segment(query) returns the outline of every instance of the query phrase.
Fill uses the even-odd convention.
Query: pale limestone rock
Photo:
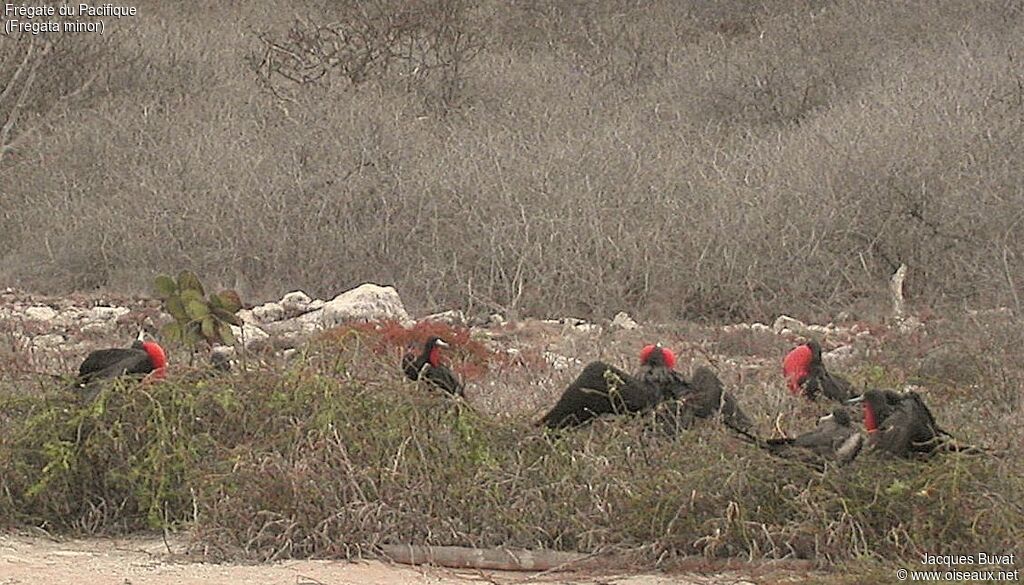
[[[614,317],[611,323],[611,327],[626,330],[634,330],[640,327],[639,326],[636,321],[631,318],[626,312],[619,312]]]
[[[334,327],[342,323],[352,321],[363,322],[392,319],[404,324],[412,323],[396,290],[392,287],[366,283],[354,289],[344,292],[325,304],[321,310],[321,324],[326,328]]]
[[[786,330],[799,333],[806,330],[806,325],[801,321],[785,315],[782,315],[777,318],[773,324],[772,329],[776,334],[781,334]]]
[[[23,314],[26,319],[44,322],[53,321],[58,315],[58,311],[48,306],[33,306],[24,310]]]
[[[265,346],[270,335],[261,328],[255,325],[243,322],[242,327],[232,325],[231,329],[236,341],[236,345],[242,345],[247,349],[259,349]]]
[[[284,312],[284,317],[289,318],[301,315],[312,310],[311,305],[313,301],[307,294],[302,291],[293,291],[284,295],[279,303]]]
[[[34,337],[32,341],[34,347],[43,350],[55,350],[64,347],[67,340],[62,334],[51,333],[53,334],[45,334]]]
[[[443,323],[456,326],[464,326],[468,323],[465,315],[462,310],[455,309],[429,315],[419,320],[422,321],[431,321]]]
[[[96,306],[85,311],[84,316],[87,319],[93,321],[114,321],[125,315],[130,314],[130,309],[126,307],[106,306]]]
[[[264,324],[276,322],[285,318],[285,311],[281,304],[274,302],[269,302],[262,305],[257,306],[252,309],[252,315],[258,324]]]

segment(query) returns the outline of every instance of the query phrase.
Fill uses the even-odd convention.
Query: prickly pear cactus
[[[171,339],[179,340],[185,345],[194,347],[203,341],[210,345],[218,342],[228,345],[234,344],[234,336],[231,330],[231,325],[241,326],[242,322],[236,313],[243,307],[239,296],[234,290],[224,290],[207,296],[204,288],[197,275],[190,271],[182,271],[176,280],[169,275],[161,275],[156,278],[154,285],[157,297],[162,300],[164,310],[172,316],[175,321],[164,327],[162,334]]]

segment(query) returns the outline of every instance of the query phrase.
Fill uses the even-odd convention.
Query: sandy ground
[[[761,582],[734,573],[711,575],[685,574],[633,574],[603,573],[599,575],[570,572],[544,574],[462,570],[427,567],[414,567],[371,561],[354,562],[306,560],[264,564],[212,564],[185,561],[169,553],[162,539],[150,536],[115,539],[54,540],[49,538],[20,535],[0,535],[0,585],[76,583],[82,585],[152,585],[189,584],[232,585],[249,583],[263,585],[382,585],[405,584],[457,585],[472,584],[512,585],[522,583],[598,585],[741,585]],[[184,546],[173,542],[170,548],[183,550]]]

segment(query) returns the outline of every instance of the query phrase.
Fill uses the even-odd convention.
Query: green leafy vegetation
[[[712,424],[670,440],[654,435],[644,420],[601,422],[580,431],[546,436],[521,415],[500,420],[405,382],[391,365],[324,348],[287,368],[216,377],[196,382],[174,380],[148,385],[111,385],[88,407],[77,406],[56,392],[4,399],[0,412],[11,413],[0,429],[0,523],[45,525],[58,530],[107,533],[158,527],[187,527],[211,550],[260,559],[315,555],[341,557],[372,553],[375,544],[411,542],[442,545],[505,546],[584,551],[612,548],[630,550],[649,562],[699,554],[711,557],[796,557],[838,562],[870,557],[891,561],[915,557],[919,549],[940,554],[966,550],[1019,551],[1024,538],[1024,484],[1012,465],[987,457],[948,455],[921,462],[860,458],[854,466],[820,473],[764,454]]]
[[[163,308],[174,320],[163,328],[161,332],[163,336],[193,348],[203,341],[210,345],[218,342],[227,345],[234,344],[234,336],[230,326],[241,326],[242,322],[236,314],[242,307],[238,293],[232,290],[224,290],[207,296],[204,287],[194,272],[182,271],[176,280],[168,275],[160,275],[155,279],[154,288],[157,296],[163,303]]]

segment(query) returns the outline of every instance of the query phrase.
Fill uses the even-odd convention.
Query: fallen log
[[[589,554],[543,550],[538,551],[497,548],[484,549],[452,546],[401,545],[386,545],[379,546],[384,555],[397,563],[413,565],[429,564],[443,567],[514,571],[552,571],[570,567],[596,555]]]

